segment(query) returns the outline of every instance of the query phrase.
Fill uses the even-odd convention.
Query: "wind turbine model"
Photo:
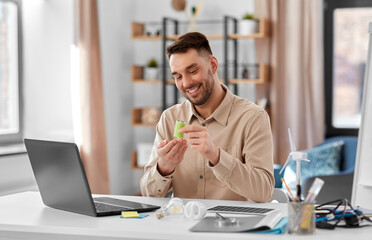
[[[300,179],[301,173],[301,161],[305,161],[309,162],[311,161],[307,159],[307,153],[296,151],[296,148],[293,142],[290,129],[288,127],[288,132],[290,145],[291,151],[288,156],[288,157],[279,174],[281,174],[290,161],[291,160],[295,160],[296,162],[296,175],[297,185],[296,200],[301,201],[301,183]]]

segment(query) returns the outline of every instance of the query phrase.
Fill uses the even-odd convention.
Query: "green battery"
[[[174,137],[178,138],[182,138],[185,136],[183,135],[185,134],[181,133],[178,132],[180,128],[184,127],[186,125],[184,121],[181,121],[177,120],[175,124],[174,135]]]

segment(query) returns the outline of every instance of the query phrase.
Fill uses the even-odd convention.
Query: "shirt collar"
[[[233,95],[229,89],[223,84],[221,84],[221,85],[226,92],[225,96],[221,103],[220,104],[212,114],[206,120],[213,118],[222,125],[226,126],[228,118],[230,114],[233,103],[234,98]],[[189,125],[190,122],[192,117],[194,116],[197,118],[202,119],[201,117],[196,111],[193,105],[187,100],[187,103],[189,111],[187,114],[187,120]]]

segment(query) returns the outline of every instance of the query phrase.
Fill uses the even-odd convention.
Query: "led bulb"
[[[155,213],[156,217],[159,219],[169,215],[173,215],[181,213],[183,213],[184,209],[183,201],[179,198],[172,198],[168,203],[168,204],[162,207],[158,210]]]

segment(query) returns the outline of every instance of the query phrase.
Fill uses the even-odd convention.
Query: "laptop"
[[[99,197],[93,199],[91,193],[82,161],[80,157],[79,151],[75,143],[71,143],[30,139],[25,139],[24,141],[37,184],[43,201],[45,205],[57,209],[93,216],[121,215],[121,211],[131,211],[144,212],[156,210],[159,206],[124,200],[108,197]]]

